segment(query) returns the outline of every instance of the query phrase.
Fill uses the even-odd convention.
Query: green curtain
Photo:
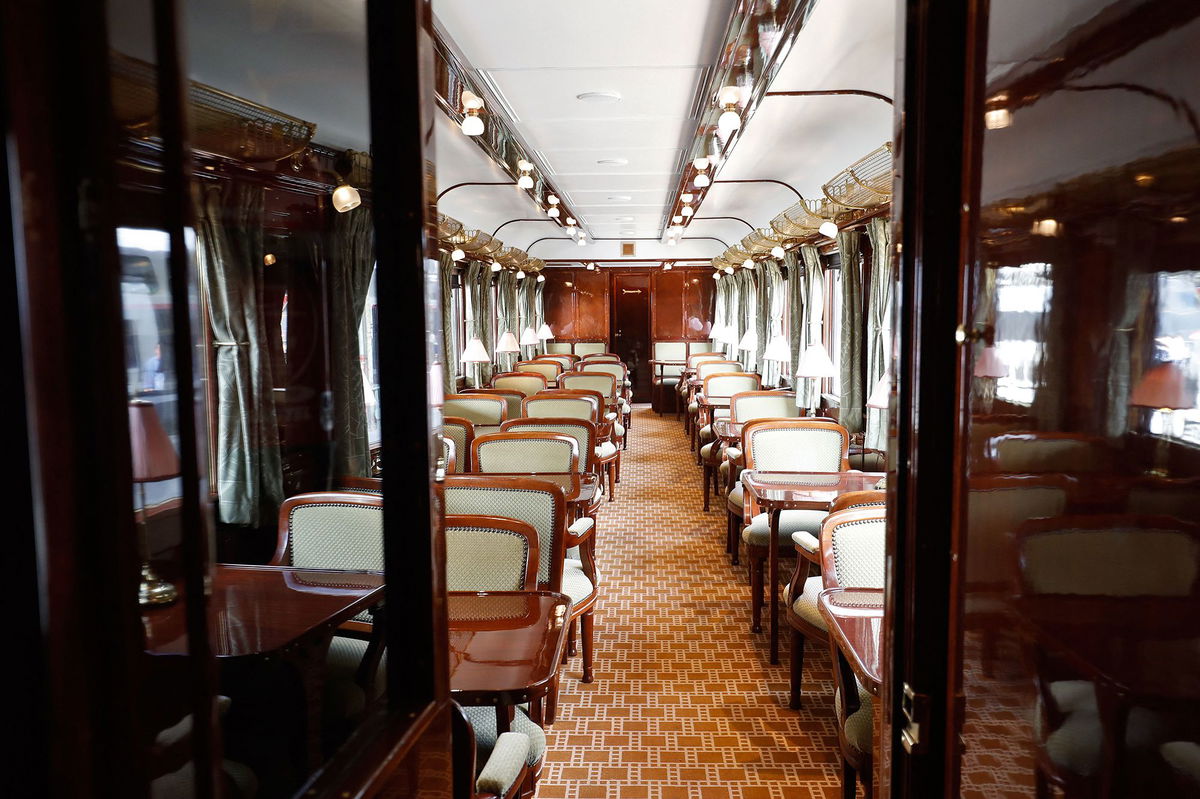
[[[370,467],[370,447],[367,429],[362,357],[360,349],[359,331],[375,259],[372,217],[367,209],[335,214],[330,238],[329,271],[331,378],[334,412],[334,474],[354,476],[368,476]]]
[[[281,459],[274,401],[270,358],[263,324],[263,223],[264,193],[262,187],[234,184],[206,186],[198,190],[196,229],[198,266],[208,306],[209,322],[213,334],[217,400],[216,459],[215,487],[220,522],[255,527],[274,524],[283,495]]]
[[[791,377],[792,388],[797,389],[797,401],[799,406],[799,385],[795,376],[799,358],[802,352],[804,341],[807,285],[803,269],[797,251],[786,251],[784,261],[787,271],[787,302],[790,312],[787,334],[790,350],[790,363],[788,372]]]
[[[455,264],[448,253],[442,252],[439,256],[439,269],[441,304],[441,348],[443,355],[443,391],[447,394],[455,393],[459,354],[454,347],[452,333],[454,322],[452,286]]]
[[[766,261],[760,267],[760,285],[766,288],[760,288],[760,301],[758,335],[759,339],[758,355],[764,385],[776,386],[781,384],[782,364],[777,361],[764,359],[763,355],[771,339],[777,335],[786,335],[782,328],[784,310],[786,299],[782,272],[778,263],[774,261]]]
[[[812,345],[822,344],[822,326],[824,302],[824,278],[817,247],[810,244],[800,248],[802,258],[804,262],[805,290],[803,350]],[[815,408],[819,405],[821,390],[821,379],[805,378],[799,380],[797,395],[799,406],[807,408]]]
[[[720,326],[721,331],[731,322],[730,310],[734,288],[732,279],[728,276],[724,275],[717,281],[717,295],[714,314],[715,324]],[[728,352],[727,346],[722,338],[715,341],[715,349],[724,352]]]
[[[840,352],[830,354],[838,358],[839,378],[839,422],[851,433],[863,432],[863,410],[865,399],[863,380],[864,358],[864,321],[863,317],[864,293],[862,272],[860,262],[860,233],[856,231],[842,231],[836,236],[841,259],[841,289]]]
[[[516,333],[519,339],[526,330],[532,328],[535,335],[538,327],[536,320],[537,287],[536,274],[531,272],[525,279],[520,282],[518,295],[519,299],[519,329]],[[539,353],[536,345],[523,345],[521,349],[522,359],[531,359]]]
[[[497,325],[497,344],[505,332],[511,332],[519,339],[521,333],[518,304],[518,281],[515,272],[505,270],[497,273],[496,311]],[[501,353],[497,352],[494,359],[500,372],[511,371],[513,366],[518,359],[518,353]]]
[[[754,281],[753,274],[745,269],[738,269],[734,275],[738,292],[737,313],[738,327],[733,359],[739,361],[745,369],[753,371],[754,365],[751,361],[753,353],[740,349],[740,342],[753,323],[754,305]]]
[[[474,261],[468,266],[464,284],[468,302],[466,332],[467,342],[474,338],[479,338],[488,354],[494,351],[492,316],[491,272],[489,266]],[[469,370],[472,384],[476,387],[486,386],[490,381],[493,372],[491,363],[474,363]]]
[[[884,340],[890,341],[891,333],[888,327],[894,280],[891,252],[891,232],[890,221],[882,217],[876,217],[868,221],[867,234],[871,244],[870,291],[867,316],[867,379],[865,388],[869,395],[878,381],[890,371],[890,348]],[[886,445],[888,411],[884,409],[867,409],[866,428],[866,446],[883,450]]]

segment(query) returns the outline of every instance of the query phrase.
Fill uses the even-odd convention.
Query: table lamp
[[[129,406],[129,418],[133,475],[133,481],[138,485],[140,498],[138,518],[140,545],[142,555],[141,578],[139,588],[139,601],[142,606],[164,605],[175,601],[178,595],[174,585],[156,575],[151,566],[146,515],[145,484],[178,477],[180,473],[178,457],[175,449],[160,421],[154,404],[143,401],[132,401]]]
[[[885,410],[890,407],[891,379],[889,374],[885,374],[876,383],[872,391],[865,404],[869,408]]]
[[[522,333],[520,340],[520,346],[538,346],[541,342],[537,335],[537,334],[533,327],[526,327]]]
[[[496,353],[518,353],[521,349],[517,338],[514,333],[506,330],[501,336],[496,346]]]
[[[1171,414],[1174,410],[1196,408],[1196,391],[1195,386],[1177,362],[1166,362],[1153,367],[1145,372],[1132,391],[1129,402],[1130,406],[1156,409],[1164,413],[1164,435],[1160,436],[1156,450],[1155,466],[1147,473],[1164,477],[1169,475],[1168,440],[1171,430]]]
[[[796,371],[795,378],[800,378],[817,380],[834,377],[836,373],[835,367],[823,345],[819,344],[811,344],[801,355]],[[806,409],[809,415],[815,415],[815,407]]]
[[[537,334],[537,338],[542,341],[552,340],[554,336],[550,327],[544,322],[538,329]]]
[[[459,359],[464,364],[469,363],[480,364],[491,363],[491,357],[488,353],[481,339],[477,337],[472,337],[468,342]],[[478,387],[478,375],[473,375],[472,379]]]
[[[776,334],[770,338],[769,342],[764,351],[763,359],[785,363],[790,361],[791,355],[790,346],[787,340],[781,334]]]
[[[976,383],[983,413],[991,413],[995,395],[997,378],[1008,376],[1009,370],[1005,363],[1001,360],[995,347],[989,345],[980,352],[974,366],[973,375],[977,379]]]

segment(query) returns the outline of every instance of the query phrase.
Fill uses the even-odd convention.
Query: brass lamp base
[[[143,563],[141,571],[141,581],[139,587],[139,601],[141,606],[154,606],[170,604],[178,599],[178,591],[173,584],[158,577],[153,571],[149,563]]]

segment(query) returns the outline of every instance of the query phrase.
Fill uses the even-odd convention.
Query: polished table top
[[[873,490],[886,475],[881,472],[795,472],[747,470],[742,472],[741,479],[745,490],[752,493],[758,504],[775,508],[798,509],[810,508],[825,509],[842,494],[856,491]]]
[[[823,591],[818,598],[818,610],[826,621],[831,637],[846,658],[857,678],[871,694],[878,696],[882,682],[881,639],[884,615],[884,595],[882,589],[831,588]]]
[[[214,567],[208,612],[210,645],[215,657],[233,657],[265,654],[275,652],[316,631],[329,631],[383,600],[384,576],[376,572],[301,569],[289,567],[219,565]],[[184,599],[165,607],[144,609],[142,614],[146,635],[146,650],[159,654],[188,654]]]
[[[456,701],[467,704],[514,704],[545,696],[556,674],[565,645],[571,602],[564,594],[546,591],[529,592],[449,593],[448,600],[451,691]]]

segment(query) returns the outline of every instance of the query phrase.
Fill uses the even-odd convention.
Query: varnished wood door
[[[618,354],[629,368],[629,378],[633,384],[633,397],[635,401],[648,401],[650,396],[651,373],[648,361],[650,357],[650,277],[648,273],[614,274],[611,294],[612,312],[612,332],[610,350]]]

